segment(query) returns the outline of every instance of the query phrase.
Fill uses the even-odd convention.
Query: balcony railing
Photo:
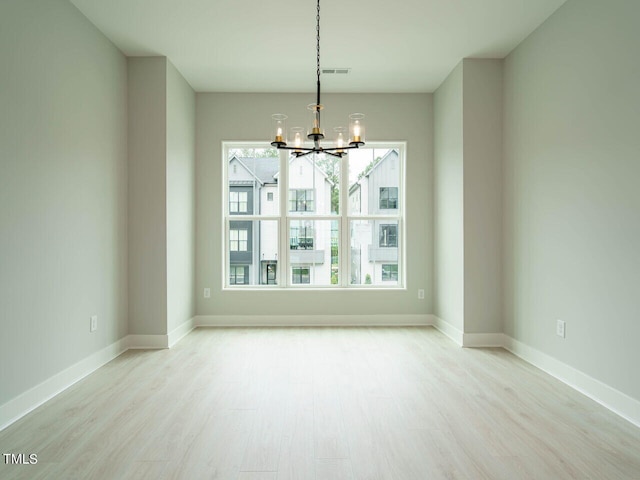
[[[314,245],[313,238],[303,237],[290,237],[290,249],[295,250],[312,250]]]

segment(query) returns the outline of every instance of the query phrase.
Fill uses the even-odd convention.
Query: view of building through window
[[[253,285],[270,285],[306,287],[401,286],[402,276],[401,252],[403,225],[403,145],[353,150],[344,158],[313,154],[302,157],[288,157],[274,149],[226,143],[224,147],[226,163],[224,184],[227,201],[224,207],[225,231],[225,286]]]

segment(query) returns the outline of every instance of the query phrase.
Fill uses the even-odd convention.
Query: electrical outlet
[[[564,338],[565,338],[565,322],[559,319],[557,320],[556,329],[556,334],[561,337]]]
[[[423,300],[425,297],[425,290],[423,289],[419,289],[418,292],[418,299]]]
[[[90,332],[95,332],[97,329],[98,320],[98,316],[97,315],[93,315],[90,319]]]
[[[211,289],[209,288],[204,288],[204,298],[210,298],[211,296]]]

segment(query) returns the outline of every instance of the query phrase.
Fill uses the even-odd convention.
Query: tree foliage
[[[339,194],[340,172],[340,158],[327,155],[321,155],[316,162],[316,165],[325,173],[332,184],[331,187],[331,211],[339,214]]]
[[[230,157],[235,156],[239,158],[274,158],[279,156],[277,149],[273,148],[234,148],[230,150]]]
[[[378,156],[369,163],[362,172],[359,173],[357,178],[359,180],[366,176],[381,159],[382,157]]]

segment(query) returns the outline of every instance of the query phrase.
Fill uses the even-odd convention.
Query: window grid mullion
[[[348,155],[341,159],[340,170],[341,181],[340,190],[340,225],[338,234],[339,236],[339,285],[344,288],[349,286],[349,266],[351,261],[350,242],[349,219],[348,215],[349,203],[349,170]]]

